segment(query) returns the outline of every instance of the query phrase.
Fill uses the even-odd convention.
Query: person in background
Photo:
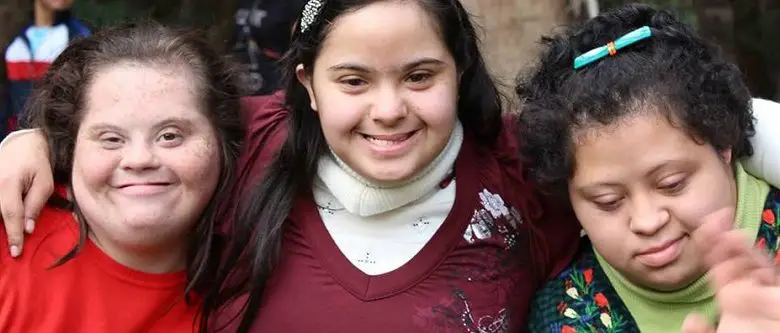
[[[290,41],[290,34],[297,18],[304,4],[304,0],[242,0],[235,16],[235,31],[233,39],[230,44],[234,58],[246,66],[245,71],[246,85],[251,95],[268,95],[281,88],[281,73],[278,62],[289,47]]]
[[[23,110],[34,82],[40,79],[54,60],[67,46],[70,41],[78,37],[89,36],[91,33],[88,27],[78,20],[72,17],[70,9],[74,0],[34,0],[32,18],[4,50],[4,55],[6,70],[6,89],[3,103],[0,107],[0,138],[4,138],[8,133],[16,129],[25,118]]]

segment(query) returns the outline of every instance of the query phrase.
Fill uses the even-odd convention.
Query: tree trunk
[[[482,28],[483,50],[490,68],[504,86],[502,90],[513,100],[513,91],[514,79],[520,70],[533,61],[538,55],[539,48],[538,43],[542,35],[551,33],[553,28],[567,22],[566,7],[566,0],[462,0],[463,4],[474,16],[476,21]]]
[[[780,45],[774,36],[780,29],[780,24],[778,15],[780,8],[776,0],[695,0],[694,4],[698,22],[698,30],[701,35],[719,44],[726,54],[728,59],[738,64],[743,74],[744,79],[752,94],[757,97],[772,98],[778,98],[778,73],[780,69],[776,60],[780,55]]]
[[[732,7],[729,0],[694,0],[693,3],[697,21],[697,31],[701,36],[718,44],[730,60],[736,62],[736,55],[734,35],[735,31],[734,26],[734,20]]]

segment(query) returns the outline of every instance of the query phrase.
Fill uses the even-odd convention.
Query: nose
[[[634,233],[648,236],[656,234],[660,230],[670,221],[670,214],[668,210],[649,196],[635,196],[632,201],[630,220],[629,228]]]
[[[383,87],[379,92],[374,104],[370,115],[373,121],[389,127],[394,125],[406,117],[408,113],[403,97],[396,87]]]
[[[160,166],[159,161],[153,147],[145,142],[141,141],[135,141],[125,146],[121,154],[123,154],[120,165],[124,169],[130,171],[141,171],[158,168]]]

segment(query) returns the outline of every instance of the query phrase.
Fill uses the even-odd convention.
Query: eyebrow
[[[668,167],[678,167],[682,168],[686,166],[686,161],[681,160],[667,159],[654,166],[649,171],[644,173],[643,177],[647,177],[655,175],[662,170]],[[617,187],[622,185],[618,182],[604,181],[606,182],[597,182],[585,185],[577,188],[577,190],[583,193],[598,187]]]
[[[177,117],[168,117],[159,122],[154,125],[154,130],[159,130],[168,126],[176,124],[180,124],[184,127],[193,127],[194,125],[193,121],[189,118]],[[105,130],[120,132],[125,130],[119,126],[104,122],[100,122],[102,123],[97,123],[89,127],[89,132],[93,133]]]
[[[424,57],[408,63],[402,66],[402,71],[407,71],[414,68],[419,66],[428,64],[437,66],[441,66],[445,64],[443,61],[434,58],[428,57]],[[329,67],[328,70],[330,71],[349,70],[364,73],[368,73],[372,70],[363,65],[358,64],[354,63],[342,63]]]
[[[577,192],[584,196],[592,196],[593,194],[591,192],[599,188],[609,187],[610,188],[619,187],[620,184],[613,182],[601,182],[597,183],[593,183],[589,184],[575,188],[576,192]]]

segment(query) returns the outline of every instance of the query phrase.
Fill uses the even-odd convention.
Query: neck
[[[93,229],[89,235],[90,239],[107,255],[115,261],[129,268],[146,273],[156,274],[172,273],[186,269],[187,243],[187,238],[183,237],[179,240],[166,240],[164,244],[136,246],[121,244],[112,241],[107,237],[101,237],[100,233]]]
[[[35,1],[34,14],[34,24],[39,27],[51,26],[54,25],[55,21],[56,12],[46,7],[39,1]]]
[[[385,213],[403,206],[419,199],[439,186],[441,182],[451,174],[463,141],[463,129],[460,123],[456,121],[448,142],[438,156],[423,170],[415,176],[407,180],[397,182],[380,184],[362,177],[334,154],[325,155],[319,160],[317,175],[322,187],[327,190],[338,202],[338,206],[334,203],[318,202],[318,204],[338,209],[344,209],[352,214],[364,217]]]

